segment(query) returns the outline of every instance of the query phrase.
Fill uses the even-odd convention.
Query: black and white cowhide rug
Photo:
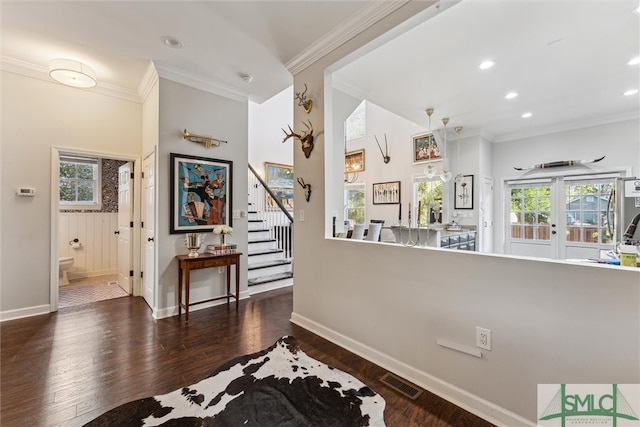
[[[207,378],[193,385],[165,394],[129,402],[113,409],[90,422],[85,426],[258,426],[262,427],[313,426],[343,426],[347,427],[364,426],[384,426],[383,414],[385,406],[384,399],[351,375],[326,365],[306,355],[299,347],[294,337],[285,336],[266,350],[234,359],[220,367]]]

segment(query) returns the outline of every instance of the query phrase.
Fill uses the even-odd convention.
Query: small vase
[[[222,246],[226,246],[226,240],[227,234],[223,233],[222,233],[218,236],[220,236],[220,245]]]
[[[202,244],[202,235],[197,233],[188,233],[185,237],[185,244],[190,251],[188,255],[190,257],[196,257],[199,255],[198,252]]]

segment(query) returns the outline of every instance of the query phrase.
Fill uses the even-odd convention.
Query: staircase
[[[248,285],[251,287],[270,284],[262,288],[273,289],[291,284],[293,275],[292,266],[292,260],[287,255],[280,241],[272,236],[280,237],[278,231],[272,227],[272,229],[266,228],[266,220],[260,218],[259,212],[250,210],[248,218]]]
[[[249,164],[248,179],[248,198],[249,203],[248,222],[248,284],[250,293],[256,293],[291,285],[293,284],[293,266],[292,233],[293,217],[284,207],[279,199]],[[267,205],[267,200],[271,201]]]

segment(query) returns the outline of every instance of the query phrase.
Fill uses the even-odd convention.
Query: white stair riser
[[[264,230],[260,231],[248,232],[249,239],[250,241],[254,240],[269,239],[271,238],[271,234],[269,230]]]
[[[281,252],[277,253],[273,253],[257,255],[253,255],[248,257],[248,265],[264,262],[271,261],[280,260],[284,259],[284,254]]]
[[[266,227],[264,223],[265,222],[248,222],[248,229],[249,231],[254,230],[260,230],[265,228]]]
[[[248,279],[251,279],[267,275],[288,272],[292,271],[291,268],[291,264],[286,264],[284,265],[280,265],[272,267],[263,268],[252,270],[248,270]]]
[[[249,242],[248,249],[251,252],[260,250],[265,249],[276,249],[277,247],[277,242],[275,241],[269,241],[265,242],[255,243]]]

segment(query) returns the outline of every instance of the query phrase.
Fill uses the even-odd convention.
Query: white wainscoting
[[[68,277],[71,279],[117,273],[117,235],[113,233],[118,230],[117,221],[118,213],[60,213],[59,220],[59,257],[74,257],[74,264],[68,272]],[[68,243],[76,238],[80,240],[81,248],[74,248]]]

